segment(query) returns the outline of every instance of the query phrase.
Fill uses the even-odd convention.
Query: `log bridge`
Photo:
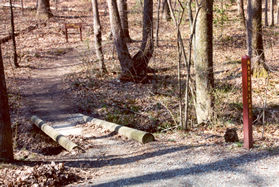
[[[68,42],[68,29],[78,29],[80,33],[80,39],[82,42],[82,23],[64,23],[65,32],[66,42]]]

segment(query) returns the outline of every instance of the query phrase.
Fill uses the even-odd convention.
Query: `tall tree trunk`
[[[121,22],[121,27],[122,25],[123,32],[126,42],[132,42],[132,38],[131,40],[129,32],[128,15],[128,11],[127,0],[117,0],[117,4],[120,18]]]
[[[47,16],[45,17],[49,18],[53,16],[53,14],[51,13],[49,0],[38,0],[37,13],[37,17]]]
[[[15,27],[14,24],[13,8],[12,4],[12,0],[10,0],[10,7],[11,23],[11,34],[13,43],[14,55],[13,53],[14,58],[13,58],[14,60],[14,64],[17,69],[19,67],[17,55],[16,44],[14,27]]]
[[[58,0],[55,0],[55,9],[57,12],[58,8],[58,2],[59,4]]]
[[[277,0],[277,22],[275,23],[279,24],[279,0]]]
[[[268,26],[268,0],[265,0],[265,26]],[[249,1],[250,0],[248,0],[248,1]]]
[[[121,26],[121,22],[119,14],[117,7],[116,0],[107,0],[108,5],[109,9],[111,26],[115,45],[122,70],[122,74],[120,78],[123,81],[140,81],[145,78],[148,70],[148,63],[153,53],[154,48],[153,45],[153,0],[144,0],[143,23],[143,31],[142,42],[141,47],[138,53],[132,58],[128,50],[126,42],[124,38],[123,30]]]
[[[141,47],[139,51],[133,58],[133,59],[135,63],[135,68],[137,72],[137,75],[141,76],[145,76],[148,70],[147,69],[149,61],[151,58],[153,54],[154,49],[153,30],[153,0],[144,0],[143,17],[143,21],[142,40]]]
[[[254,73],[257,72],[263,68],[261,67],[267,68],[264,66],[264,62],[265,58],[263,45],[262,26],[262,0],[251,0],[248,5],[248,12],[249,16],[248,17],[247,32],[248,40],[248,53],[254,63]]]
[[[274,0],[270,0],[270,26],[274,26]]]
[[[252,44],[252,19],[253,13],[252,6],[252,2],[250,0],[248,1],[247,10],[247,17],[248,15],[247,22],[246,30],[247,32],[247,51],[250,58],[252,58],[252,51],[253,53]]]
[[[95,47],[97,57],[99,61],[100,67],[101,74],[102,73],[107,73],[107,69],[106,69],[104,61],[104,57],[102,49],[102,35],[100,21],[99,15],[98,4],[97,0],[92,0],[93,18],[94,31]]]
[[[171,19],[169,6],[167,2],[167,0],[163,0],[163,7],[162,11],[163,19],[167,20],[165,21],[170,21]]]
[[[134,73],[135,75],[135,71],[133,65],[133,61],[129,52],[127,46],[126,42],[124,38],[124,34],[122,29],[121,22],[118,9],[117,8],[116,0],[107,0],[109,11],[110,18],[111,30],[113,35],[114,43],[115,44],[118,56],[122,70],[122,76],[133,76]]]
[[[157,0],[157,16],[156,29],[156,33],[155,44],[157,48],[159,44],[159,36],[160,22],[160,14],[161,0]]]
[[[0,46],[0,161],[12,161],[13,159],[12,137],[12,133],[11,126],[9,110],[8,99],[6,87],[4,70],[2,57],[1,48],[1,44]]]
[[[243,0],[239,0],[237,1],[238,5],[238,14],[241,20],[241,21],[244,25],[246,28],[246,21],[244,8],[244,4]]]
[[[24,15],[24,9],[23,0],[21,0],[21,14]]]
[[[212,121],[213,117],[213,100],[214,100],[212,91],[214,86],[213,67],[213,25],[212,27],[213,19],[213,0],[203,0],[199,3],[201,3],[201,8],[199,13],[197,17],[196,27],[195,44],[194,42],[195,48],[194,50],[195,56],[196,84],[196,109],[197,121],[200,125],[200,123],[206,123]]]

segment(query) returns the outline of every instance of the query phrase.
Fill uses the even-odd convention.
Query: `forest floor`
[[[14,154],[16,161],[10,164],[0,164],[0,185],[36,185],[109,186],[203,186],[276,186],[279,182],[279,148],[279,83],[279,67],[278,63],[279,45],[279,27],[264,27],[266,62],[273,70],[267,78],[253,78],[254,149],[248,150],[243,149],[241,78],[241,67],[240,58],[246,52],[245,30],[236,16],[236,7],[228,5],[222,19],[227,17],[223,25],[220,22],[220,15],[216,12],[214,22],[214,40],[215,106],[216,118],[210,126],[195,125],[195,117],[189,118],[192,124],[190,131],[184,132],[177,128],[178,118],[178,103],[176,34],[169,29],[174,27],[172,22],[161,21],[159,48],[156,48],[150,66],[158,71],[148,83],[123,83],[118,80],[120,68],[112,41],[108,39],[109,25],[105,2],[100,5],[103,34],[105,59],[109,74],[103,76],[99,73],[93,46],[92,19],[89,2],[72,0],[59,4],[58,11],[52,10],[55,16],[49,20],[39,20],[38,29],[17,37],[20,68],[13,68],[11,42],[1,44],[10,102],[14,140]],[[31,115],[36,115],[54,126],[62,126],[75,120],[75,131],[70,132],[69,138],[83,148],[84,152],[76,151],[69,153],[31,124],[30,119]],[[80,113],[153,133],[157,141],[143,145],[98,127],[91,123],[85,123],[78,120]],[[129,1],[131,10],[130,19],[130,32],[133,39],[137,41],[141,40],[140,4]],[[26,10],[22,17],[20,9],[15,8],[16,32],[38,22],[34,18],[35,12],[31,9]],[[83,41],[79,41],[79,34],[72,29],[69,38],[69,43],[65,42],[63,27],[64,22],[83,22]],[[9,32],[8,8],[0,7],[0,38],[6,36]],[[223,136],[227,128],[236,128],[240,139],[238,143],[225,143]],[[134,42],[128,46],[131,53],[135,54],[141,42]],[[186,44],[189,33],[186,20],[182,31]],[[34,3],[26,0],[26,5],[34,8]],[[265,111],[265,126],[263,126],[263,111]],[[181,74],[185,77],[185,66]],[[215,9],[220,8],[217,1]],[[194,117],[194,111],[191,107],[191,113]]]

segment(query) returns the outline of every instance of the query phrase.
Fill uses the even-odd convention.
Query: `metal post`
[[[252,148],[253,146],[252,127],[252,94],[251,89],[252,91],[251,74],[251,64],[250,57],[246,55],[242,57],[242,78],[243,98],[243,121],[244,129],[243,127],[244,133],[244,147],[248,149]]]

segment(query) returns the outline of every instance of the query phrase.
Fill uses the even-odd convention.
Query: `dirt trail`
[[[33,69],[31,73],[30,78],[26,85],[23,85],[23,94],[27,99],[27,105],[29,109],[30,115],[37,115],[46,120],[51,121],[56,121],[63,118],[67,115],[75,112],[75,107],[71,103],[69,99],[70,93],[68,88],[64,86],[63,80],[66,75],[76,72],[75,71],[76,66],[80,65],[80,61],[78,59],[79,56],[78,51],[72,48],[66,48],[60,50],[64,50],[66,54],[58,56],[54,51],[53,55],[50,51],[51,55],[46,57],[42,56],[43,60],[40,62],[40,66]]]

